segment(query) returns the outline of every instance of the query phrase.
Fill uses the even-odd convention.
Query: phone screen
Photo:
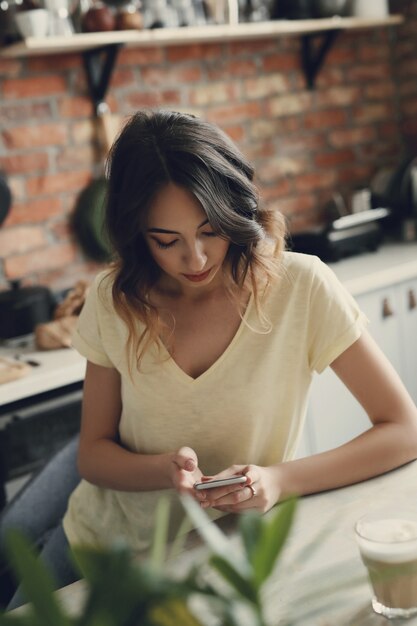
[[[195,489],[200,490],[209,489],[224,486],[238,484],[242,484],[247,482],[247,477],[239,475],[240,476],[232,476],[227,478],[221,479],[215,479],[203,482],[195,483],[194,485]]]

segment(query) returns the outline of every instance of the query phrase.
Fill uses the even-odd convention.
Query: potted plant
[[[208,555],[203,562],[196,562],[184,573],[170,574],[165,564],[168,557],[181,550],[181,539],[177,540],[167,553],[166,539],[169,521],[168,504],[162,499],[158,510],[154,542],[149,558],[142,562],[135,561],[126,546],[116,545],[108,549],[78,548],[74,551],[76,560],[82,569],[86,585],[86,598],[78,614],[69,613],[59,604],[53,591],[53,583],[48,572],[39,562],[25,538],[15,533],[10,534],[8,547],[13,567],[24,588],[31,605],[22,610],[0,614],[0,626],[205,626],[215,623],[224,626],[267,626],[267,622],[264,590],[282,552],[291,529],[296,508],[296,499],[289,499],[264,516],[252,512],[240,516],[236,533],[232,539],[225,535],[188,496],[182,500],[186,511],[209,548]],[[287,626],[304,626],[308,623],[310,612],[317,610],[317,602],[340,605],[340,598],[331,595],[338,587],[346,589],[347,582],[337,583],[332,572],[319,593],[309,585],[302,588],[294,615],[276,615],[276,621]],[[310,556],[320,541],[319,537],[313,540],[300,556],[303,563]],[[358,580],[350,580],[347,584],[356,584]]]

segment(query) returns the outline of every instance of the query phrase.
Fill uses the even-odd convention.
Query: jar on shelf
[[[100,0],[93,0],[90,6],[83,15],[81,21],[83,32],[97,32],[112,31],[116,29],[116,18],[114,10],[105,4]]]
[[[143,15],[141,11],[141,2],[138,0],[133,0],[119,7],[116,13],[116,30],[139,30],[143,28],[144,24]]]

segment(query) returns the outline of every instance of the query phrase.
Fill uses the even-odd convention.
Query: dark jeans
[[[40,472],[35,475],[1,512],[0,521],[0,605],[10,610],[26,602],[21,590],[17,589],[4,554],[4,543],[8,529],[18,529],[28,537],[40,553],[40,558],[46,563],[56,582],[56,587],[60,588],[71,583],[80,578],[69,557],[69,546],[62,527],[62,519],[66,511],[68,498],[80,480],[76,464],[78,436],[73,439],[48,462]]]

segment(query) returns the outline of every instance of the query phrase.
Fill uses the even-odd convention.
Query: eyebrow
[[[182,234],[177,231],[159,228],[151,228],[147,230],[147,232],[152,233],[173,234],[178,234],[176,235]],[[209,223],[209,219],[205,219],[197,228],[197,230],[201,228],[203,226]]]

